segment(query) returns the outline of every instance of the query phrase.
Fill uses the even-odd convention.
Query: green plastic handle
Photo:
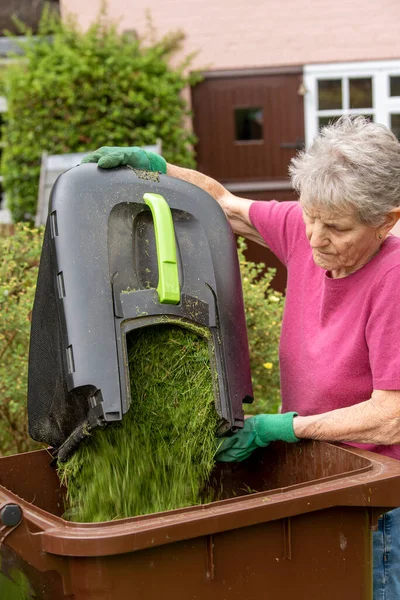
[[[158,194],[150,193],[146,193],[143,197],[144,201],[150,208],[154,223],[157,255],[159,278],[157,289],[160,304],[178,304],[180,301],[180,292],[178,272],[174,229],[172,215],[169,206],[164,197]]]

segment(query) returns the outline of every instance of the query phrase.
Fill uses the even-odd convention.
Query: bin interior
[[[258,450],[247,460],[241,463],[221,463],[217,465],[210,479],[209,485],[215,490],[215,500],[223,500],[253,493],[278,490],[304,486],[315,481],[319,482],[349,476],[371,469],[372,465],[368,459],[354,453],[349,449],[322,442],[307,441],[294,444],[288,444],[281,442],[274,443],[265,449]],[[64,496],[55,469],[51,464],[52,457],[45,449],[33,452],[0,458],[0,485],[33,505],[57,516],[62,516],[64,509]]]
[[[300,487],[315,482],[321,483],[325,481],[353,475],[371,469],[372,465],[370,461],[364,457],[353,453],[351,448],[347,449],[327,443],[312,441],[307,441],[294,444],[275,442],[265,449],[259,449],[247,460],[240,463],[217,463],[209,484],[215,489],[218,495],[217,500],[226,499],[253,493],[278,490]]]

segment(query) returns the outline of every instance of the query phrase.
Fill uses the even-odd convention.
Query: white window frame
[[[318,132],[318,118],[324,116],[338,116],[342,114],[373,114],[375,122],[381,123],[390,128],[390,114],[400,114],[400,97],[390,97],[390,76],[400,76],[400,60],[383,61],[354,62],[307,65],[304,68],[303,82],[305,87],[304,103],[305,119],[305,142],[308,147]],[[318,81],[324,79],[342,79],[343,110],[318,110]],[[372,98],[373,104],[372,111],[368,108],[360,109],[349,109],[348,79],[371,77],[372,81]]]

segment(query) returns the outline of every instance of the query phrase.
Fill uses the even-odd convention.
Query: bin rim
[[[366,462],[364,467],[338,476],[334,475],[309,482],[218,501],[207,504],[101,523],[77,523],[69,522],[30,503],[0,485],[0,503],[11,502],[18,504],[22,509],[24,518],[33,541],[39,551],[61,556],[82,557],[93,557],[122,554],[249,526],[337,506],[348,506],[383,507],[382,512],[400,505],[400,461],[346,445],[318,442],[330,446],[335,446],[364,458]],[[7,545],[12,545],[12,539],[18,532],[18,528],[7,539]],[[394,502],[390,497],[391,488],[393,492]]]

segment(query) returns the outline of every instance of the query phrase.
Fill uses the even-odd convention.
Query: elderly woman
[[[303,438],[346,443],[400,459],[400,241],[389,233],[400,216],[400,143],[388,129],[363,118],[342,117],[334,124],[324,128],[307,151],[301,152],[292,162],[290,169],[293,185],[300,195],[300,202],[251,201],[234,196],[217,182],[197,172],[166,164],[163,159],[139,149],[102,148],[86,159],[104,167],[130,164],[135,167],[162,171],[195,184],[208,192],[219,202],[235,232],[271,249],[286,266],[288,273],[287,292],[280,347],[282,415],[257,415],[246,420],[244,429],[223,441],[216,458],[220,460],[243,460],[256,448],[277,439],[293,441]],[[400,509],[395,509],[380,519],[378,532],[374,533],[374,598],[400,598]]]

